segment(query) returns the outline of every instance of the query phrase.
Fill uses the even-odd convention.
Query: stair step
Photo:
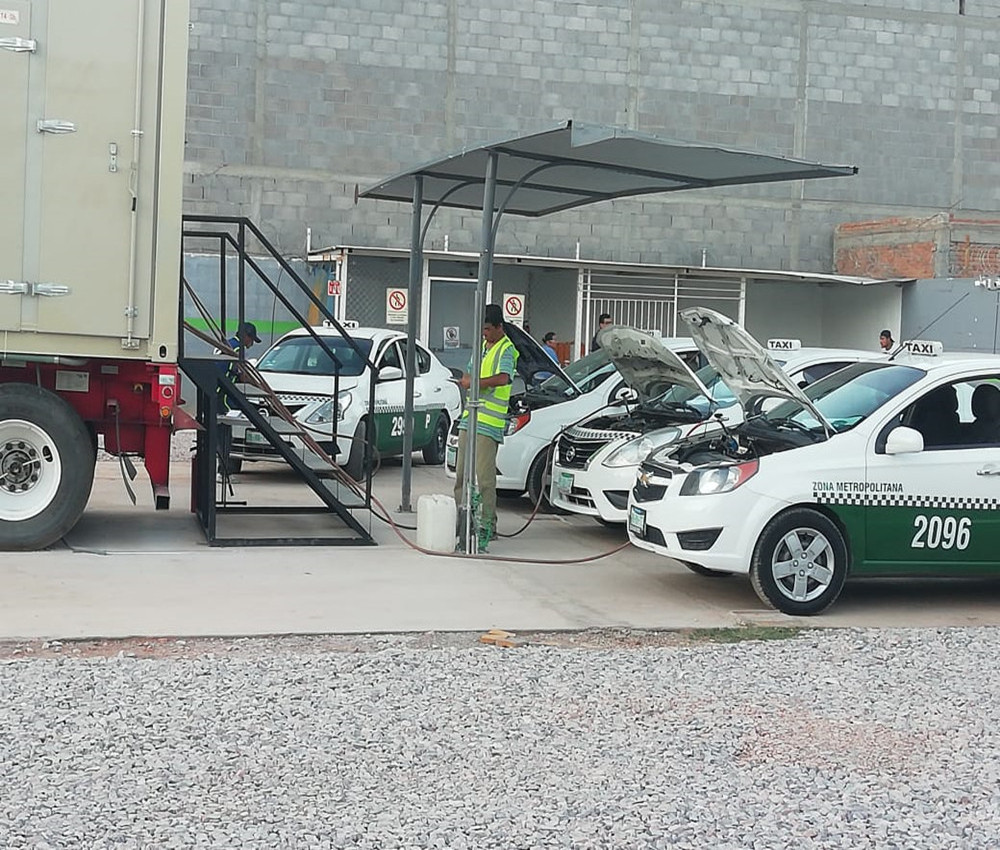
[[[339,501],[346,507],[351,508],[358,508],[364,506],[364,500],[363,496],[356,493],[341,481],[325,479],[320,483]]]
[[[245,383],[238,383],[234,385],[238,391],[248,398],[259,398],[270,397],[273,393],[269,390],[263,389],[254,385]]]
[[[301,434],[302,430],[301,426],[295,423],[291,423],[283,419],[277,418],[269,418],[268,423],[273,430],[279,434]]]

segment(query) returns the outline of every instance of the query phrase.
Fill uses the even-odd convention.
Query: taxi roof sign
[[[912,355],[927,356],[937,356],[943,353],[943,343],[940,341],[918,340],[907,340],[902,343],[903,349]]]
[[[767,342],[767,349],[773,351],[789,351],[801,349],[801,340],[797,339],[769,339]]]

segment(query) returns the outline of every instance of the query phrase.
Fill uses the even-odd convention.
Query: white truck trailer
[[[143,457],[158,509],[169,505],[169,446],[178,410],[178,369],[181,203],[187,61],[188,0],[0,0],[0,357],[0,549],[37,549],[53,543],[77,522],[90,496],[99,435],[110,453]]]

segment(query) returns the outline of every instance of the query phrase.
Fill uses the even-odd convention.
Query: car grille
[[[329,400],[330,395],[286,394],[280,393],[276,396],[290,413],[295,414],[304,407],[315,402],[323,402]]]
[[[640,503],[656,501],[663,498],[669,486],[670,473],[662,472],[657,472],[656,477],[658,481],[666,479],[667,483],[653,483],[652,478],[642,469],[633,490],[633,497],[635,501]]]
[[[561,434],[557,444],[557,458],[560,465],[567,468],[583,469],[587,467],[592,456],[604,447],[612,442],[622,441],[637,435],[632,433],[620,431],[609,431],[580,427],[574,427]]]

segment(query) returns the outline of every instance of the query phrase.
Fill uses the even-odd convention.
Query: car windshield
[[[925,375],[924,371],[913,367],[879,362],[858,362],[845,367],[813,383],[803,391],[837,433],[849,430],[869,416],[890,399]],[[822,425],[813,414],[798,401],[788,400],[771,407],[758,419],[776,427],[791,423],[796,427],[802,426],[810,430],[822,431]]]
[[[710,400],[703,395],[699,390],[681,385],[676,384],[669,390],[649,403],[655,406],[668,406],[682,404],[695,408],[704,413],[708,412],[710,405]],[[734,404],[737,400],[731,390],[722,380],[720,373],[709,364],[696,371],[696,375],[711,393],[714,400],[716,409],[728,407]]]
[[[265,372],[275,372],[322,376],[333,376],[339,369],[340,376],[359,376],[364,372],[372,344],[371,339],[355,338],[354,342],[364,355],[363,358],[344,338],[324,335],[323,340],[336,356],[337,363],[330,357],[312,336],[294,336],[280,341],[267,351],[257,363],[258,370]]]
[[[565,372],[582,393],[588,393],[604,382],[610,376],[617,372],[607,353],[603,350],[597,350],[575,361],[564,368]],[[559,374],[554,374],[531,391],[547,396],[572,397],[577,391]]]

